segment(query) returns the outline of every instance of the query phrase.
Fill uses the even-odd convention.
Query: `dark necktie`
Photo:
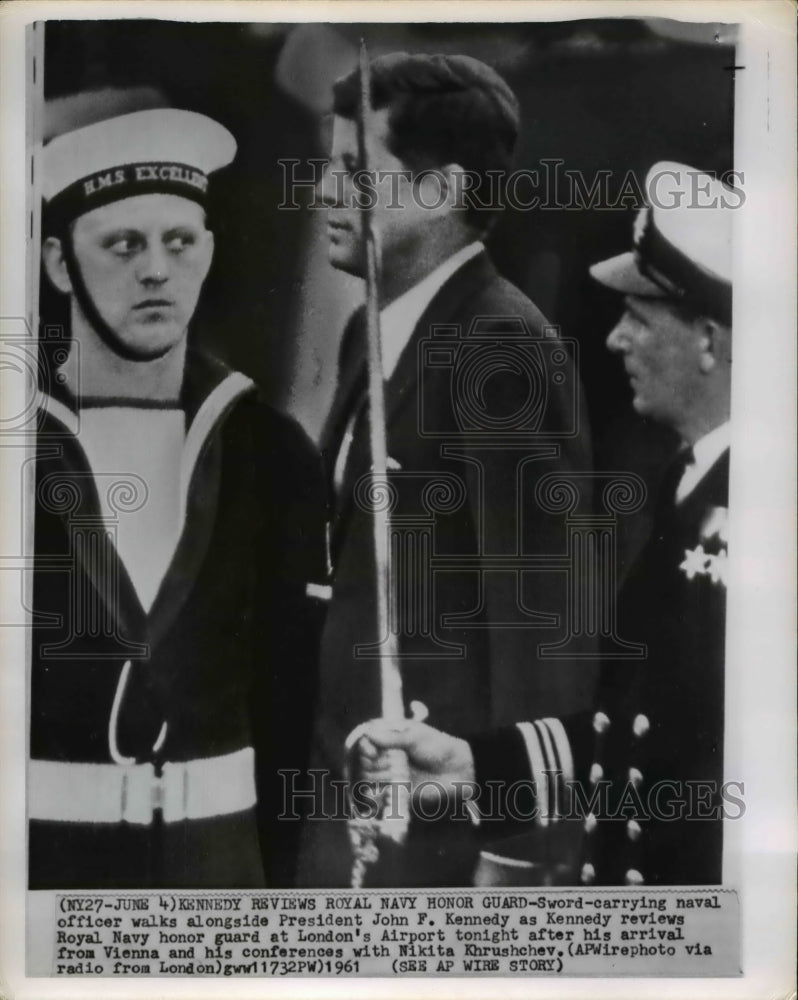
[[[366,405],[368,382],[365,351],[366,347],[365,310],[360,306],[349,320],[344,336],[345,356],[341,358],[341,367],[338,374],[339,385],[331,416],[327,442],[334,494],[339,495],[356,427]]]
[[[683,448],[676,454],[667,467],[664,474],[658,491],[657,508],[660,512],[672,509],[676,504],[676,492],[687,468],[694,463],[695,457],[691,445]]]

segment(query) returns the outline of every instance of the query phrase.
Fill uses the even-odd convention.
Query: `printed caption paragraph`
[[[44,921],[28,919],[33,975],[109,977],[206,976],[233,977],[439,975],[610,975],[733,976],[739,974],[739,899],[732,889],[686,889],[373,891],[218,893],[31,893],[40,919],[46,902],[50,924],[43,941]]]

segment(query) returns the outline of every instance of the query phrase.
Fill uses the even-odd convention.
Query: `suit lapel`
[[[359,396],[365,390],[367,382],[367,372],[366,361],[367,349],[365,319],[365,308],[361,305],[350,317],[342,338],[338,364],[338,381],[330,410],[320,437],[320,448],[330,463],[334,463],[346,424]]]
[[[697,485],[692,495],[700,498],[702,506],[710,504],[714,506],[728,506],[728,491],[730,460],[730,451],[728,447],[717,459]]]
[[[701,529],[711,507],[728,507],[729,450],[727,449],[716,461],[682,503],[670,505],[655,518],[648,541],[640,552],[624,582],[621,589],[626,598],[638,588],[657,584],[660,574],[674,572],[684,557],[684,545],[696,546],[699,542]],[[624,598],[619,603],[626,603]]]
[[[715,507],[728,507],[728,486],[730,453],[727,448],[707,471],[684,501],[674,509],[674,516],[681,523],[695,530],[696,539],[709,509]]]
[[[419,353],[419,343],[429,337],[431,329],[437,325],[456,323],[468,299],[479,292],[496,277],[496,271],[487,253],[483,251],[465,263],[439,289],[423,313],[400,357],[392,375],[385,385],[386,420],[389,437],[388,445],[390,454],[390,432],[400,414],[417,397]],[[342,374],[328,426],[332,432],[327,440],[334,442],[334,417],[342,432],[353,408],[366,390],[366,332],[362,318],[358,342],[351,333],[350,349],[347,353],[347,371],[342,357]],[[358,418],[342,485],[337,502],[333,528],[333,548],[346,522],[353,500],[354,485],[370,466],[367,414],[367,404]],[[359,393],[352,393],[358,376],[364,380]],[[461,330],[464,336],[468,330]],[[345,396],[348,387],[349,397]]]
[[[468,261],[445,282],[432,299],[419,320],[408,343],[403,350],[393,374],[386,384],[386,419],[390,423],[413,397],[418,384],[419,348],[420,342],[429,338],[432,328],[437,325],[456,324],[469,298],[478,293],[491,281],[496,278],[496,271],[487,253],[483,251]],[[468,330],[460,330],[461,336],[467,335]]]

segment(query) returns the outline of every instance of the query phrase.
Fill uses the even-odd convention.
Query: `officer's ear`
[[[65,294],[72,293],[72,287],[67,268],[61,240],[53,236],[46,238],[42,246],[42,258],[45,270],[49,279],[56,289]]]
[[[696,320],[699,328],[700,344],[700,357],[699,361],[701,370],[704,374],[708,374],[716,369],[719,365],[728,366],[731,361],[731,331],[727,326],[709,317],[701,317]]]

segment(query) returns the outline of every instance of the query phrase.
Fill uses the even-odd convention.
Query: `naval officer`
[[[722,819],[725,809],[739,812],[739,798],[723,785],[724,669],[731,364],[731,209],[740,204],[739,195],[707,175],[682,164],[663,162],[652,167],[645,183],[652,199],[635,220],[633,250],[592,266],[593,278],[624,296],[625,312],[607,339],[607,347],[621,358],[631,383],[635,412],[674,429],[683,442],[661,485],[652,533],[618,595],[618,633],[644,646],[642,660],[604,660],[594,711],[563,717],[530,718],[487,735],[454,737],[416,721],[396,730],[377,720],[359,746],[366,776],[390,778],[386,748],[402,747],[410,757],[417,792],[434,796],[460,782],[473,783],[486,831],[497,816],[510,822],[534,815],[539,830],[528,841],[539,853],[514,859],[530,880],[612,885],[712,884],[721,882]],[[577,816],[584,824],[584,849],[578,868],[570,873],[539,871],[563,818]],[[490,805],[484,793],[491,783],[504,790]],[[534,803],[513,791],[519,781],[534,793]]]

